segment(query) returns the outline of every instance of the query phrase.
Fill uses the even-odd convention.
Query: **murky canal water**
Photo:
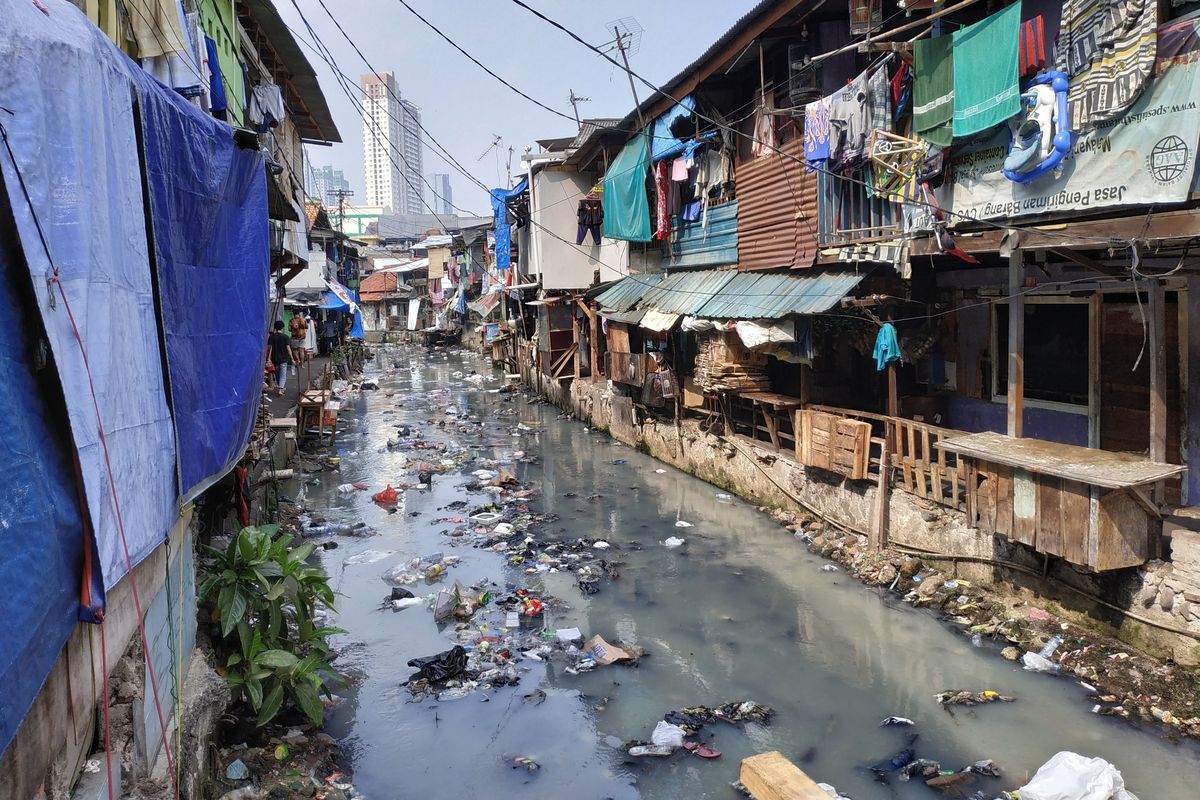
[[[322,473],[322,485],[307,487],[308,506],[334,521],[365,522],[381,534],[363,539],[344,538],[322,557],[341,596],[336,623],[350,632],[337,645],[353,644],[338,664],[366,676],[329,717],[329,731],[342,740],[358,789],[371,798],[733,798],[740,758],[779,749],[817,780],[831,783],[854,799],[937,797],[920,782],[878,784],[864,767],[896,753],[915,731],[917,754],[953,769],[991,757],[1006,777],[978,784],[989,792],[1018,786],[1058,749],[1100,756],[1117,764],[1141,800],[1196,798],[1200,777],[1200,750],[1091,714],[1078,682],[1026,673],[935,620],[840,573],[822,572],[824,562],[747,503],[718,501],[716,488],[661,464],[576,422],[557,419],[558,409],[475,386],[452,373],[491,370],[479,356],[455,353],[430,357],[397,348],[372,363],[382,388],[355,401],[355,418],[340,434],[341,473]],[[542,663],[524,662],[519,686],[482,691],[454,701],[413,703],[402,684],[413,672],[406,661],[450,648],[454,626],[440,632],[427,608],[379,611],[387,568],[436,550],[463,557],[446,582],[487,579],[559,596],[571,609],[547,616],[549,627],[573,627],[647,649],[639,668],[613,666],[574,676]],[[406,452],[378,451],[399,424],[412,424],[433,441],[460,441],[481,457],[507,460],[516,449],[541,457],[538,464],[518,464],[517,477],[542,488],[530,509],[561,517],[546,532],[609,540],[622,567],[620,578],[585,597],[569,573],[528,575],[498,555],[446,537],[438,509],[465,497],[462,487],[473,465],[434,478],[432,490],[402,492],[399,513],[390,515],[370,501],[370,491],[338,496],[337,483],[363,481],[376,488],[402,479]],[[709,762],[682,751],[669,758],[635,761],[612,745],[633,738],[647,739],[664,712],[682,707],[753,698],[777,710],[772,725],[708,726],[723,757]],[[1018,701],[946,712],[933,700],[937,691],[996,689]],[[451,406],[487,421],[482,435],[461,436],[430,425]],[[888,714],[914,718],[915,729],[878,727]],[[541,770],[511,769],[507,757],[534,757]],[[392,552],[379,562],[346,563],[367,550]],[[548,696],[540,705],[523,703],[521,697],[540,687]],[[658,543],[674,534],[686,537],[686,546],[671,550]],[[519,421],[534,429],[512,434]],[[677,518],[694,525],[676,529]]]

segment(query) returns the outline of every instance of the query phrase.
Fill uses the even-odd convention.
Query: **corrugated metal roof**
[[[663,312],[685,315],[696,315],[698,310],[721,292],[724,287],[737,273],[731,270],[707,270],[692,272],[682,272],[669,275],[656,287],[646,291],[641,303],[643,307],[656,309]]]
[[[694,315],[714,319],[777,319],[792,314],[813,314],[829,310],[858,285],[866,273],[843,272],[801,275],[782,273],[734,273],[734,277],[725,285],[719,295],[703,305]]]
[[[610,322],[631,325],[637,325],[647,313],[647,309],[635,309],[635,310],[623,312],[609,312],[603,311],[599,313]]]
[[[655,310],[648,310],[640,322],[640,326],[648,330],[656,332],[662,332],[670,330],[680,320],[680,315],[665,313]]]
[[[595,299],[602,309],[618,312],[623,312],[632,309],[644,296],[648,290],[658,286],[663,276],[659,274],[647,274],[627,277],[618,281],[601,293]]]
[[[682,224],[678,238],[671,245],[670,268],[722,266],[736,264],[738,260],[738,243],[737,200],[709,208],[706,226],[698,222]]]
[[[738,244],[738,266],[740,270],[756,270],[812,267],[818,250],[817,183],[815,174],[806,174],[803,165],[803,141],[799,138],[779,147],[779,152],[773,152],[738,163],[736,170],[738,202],[737,220],[740,233]]]

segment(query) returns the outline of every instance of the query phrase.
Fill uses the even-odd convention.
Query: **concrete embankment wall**
[[[1083,624],[1103,631],[1149,653],[1187,665],[1200,665],[1200,641],[1168,628],[1200,635],[1200,539],[1175,542],[1176,563],[1153,562],[1143,567],[1098,575],[1085,572],[1055,558],[1051,563],[1034,551],[968,525],[964,514],[892,488],[889,506],[889,546],[921,551],[925,561],[967,579],[1013,592],[1016,597],[1052,607]],[[807,469],[786,455],[755,444],[743,437],[725,437],[707,433],[698,419],[686,419],[677,424],[637,415],[630,398],[614,395],[606,382],[548,380],[542,376],[539,389],[547,399],[596,428],[671,465],[758,504],[825,518],[826,523],[865,535],[871,529],[878,489],[873,482],[851,481],[821,470]],[[523,372],[526,385],[537,389],[540,381],[527,367]]]

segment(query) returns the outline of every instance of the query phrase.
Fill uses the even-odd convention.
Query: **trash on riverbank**
[[[1063,751],[1056,754],[1039,769],[1031,780],[1019,790],[1020,800],[1137,800],[1136,796],[1125,789],[1123,776],[1114,765],[1100,758],[1090,758],[1068,751]]]
[[[598,635],[594,635],[583,645],[583,651],[589,654],[598,666],[608,666],[619,662],[636,660],[645,654],[641,648],[616,646],[611,644]]]
[[[969,706],[997,702],[1014,702],[1016,698],[1003,695],[991,690],[986,690],[978,692],[974,692],[959,690],[949,690],[935,695],[937,702],[943,706],[958,705],[964,705]]]
[[[466,669],[468,660],[464,648],[460,645],[456,645],[450,649],[431,656],[415,658],[407,662],[407,665],[418,670],[406,683],[411,683],[418,680],[424,680],[433,683],[443,682],[459,675]]]
[[[669,537],[663,541],[663,545],[668,548],[676,548],[685,544],[686,539],[675,537]]]

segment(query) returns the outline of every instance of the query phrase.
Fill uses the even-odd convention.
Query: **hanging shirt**
[[[673,160],[671,164],[670,177],[671,180],[679,182],[687,181],[689,168],[686,158],[682,156]],[[666,162],[660,162],[664,167]]]
[[[900,360],[901,354],[895,328],[892,323],[887,322],[880,327],[874,347],[873,356],[876,362],[877,372],[885,369],[888,363]]]
[[[845,168],[857,165],[864,157],[869,124],[867,76],[863,72],[845,87],[830,97],[830,160],[835,168]]]
[[[828,98],[822,98],[805,106],[804,131],[804,149],[805,159],[809,166],[809,172],[813,168],[822,166],[830,157],[830,106]]]
[[[1138,98],[1154,68],[1157,48],[1157,4],[1149,0],[1066,0],[1063,5],[1059,44],[1060,68],[1071,77],[1068,102],[1072,131],[1080,131],[1123,116]]]
[[[868,140],[872,129],[879,129],[892,132],[892,114],[891,91],[886,63],[885,64],[878,67],[868,80]]]

